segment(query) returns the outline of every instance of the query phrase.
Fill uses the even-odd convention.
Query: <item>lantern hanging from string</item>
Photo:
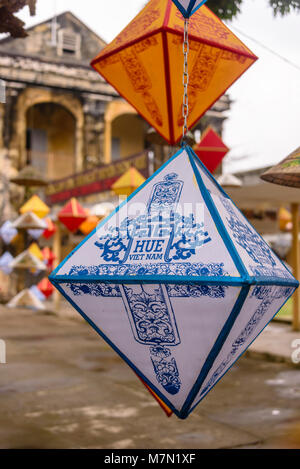
[[[87,214],[83,207],[79,203],[76,198],[72,198],[61,210],[58,215],[58,218],[63,225],[65,225],[68,230],[73,233],[77,231],[79,227],[87,218]]]
[[[177,7],[185,19],[186,18],[190,18],[201,6],[205,4],[207,0],[172,0],[173,2]]]
[[[11,264],[14,258],[13,257],[11,253],[6,251],[0,258],[0,270],[7,275],[10,275],[12,271],[12,268],[10,264]]]
[[[1,226],[0,231],[0,235],[5,244],[10,244],[17,235],[18,233],[16,229],[17,228],[14,228],[11,221],[8,220]]]
[[[194,148],[195,153],[210,172],[213,173],[218,167],[230,149],[225,145],[221,138],[218,134],[212,127],[208,127],[203,134],[200,142]]]
[[[41,250],[37,244],[38,243],[32,243],[29,247],[28,249],[30,253],[41,261],[45,260],[43,254]]]
[[[190,147],[185,146],[176,154],[108,218],[101,222],[97,229],[66,258],[50,276],[51,281],[65,297],[113,347],[177,416],[185,418],[213,387],[245,350],[293,293],[298,284],[289,271],[271,250],[209,173]],[[143,203],[144,213],[140,210]]]
[[[44,238],[48,240],[49,239],[54,235],[57,229],[55,223],[49,218],[45,218],[45,221],[47,225],[47,229],[45,230],[44,230],[43,234],[42,234]]]
[[[39,301],[43,302],[47,299],[46,298],[36,285],[33,285],[29,290]]]
[[[53,264],[56,258],[56,257],[53,252],[49,247],[46,247],[42,249],[43,259],[45,262],[48,269],[49,270],[51,271],[53,267]]]
[[[145,179],[137,169],[133,167],[129,167],[131,168],[124,174],[112,185],[112,189],[115,194],[128,197],[142,184],[145,182]]]
[[[86,235],[93,231],[97,226],[99,222],[99,218],[97,216],[93,215],[89,215],[87,219],[79,226],[79,230],[85,235]]]
[[[188,21],[184,23],[184,80],[182,148],[108,217],[56,268],[49,278],[61,293],[129,365],[159,398],[180,418],[186,418],[246,349],[299,286],[287,267],[281,262],[233,203],[186,142],[189,112],[188,97],[188,56],[189,50]]]
[[[47,216],[50,211],[49,207],[36,195],[33,195],[21,208],[19,213],[24,214],[30,212],[34,213],[34,214],[40,218],[45,218],[43,217]]]
[[[170,145],[180,141],[184,117],[182,113],[182,77],[177,71],[182,68],[182,36],[184,29],[184,19],[172,0],[150,0],[145,7],[129,25],[93,60],[92,65],[138,112]],[[189,80],[189,109],[188,125],[190,129],[213,104],[258,58],[204,5],[188,20],[190,33],[189,56],[190,75]]]
[[[12,227],[16,228],[18,230],[26,230],[30,229],[39,230],[45,230],[47,226],[45,222],[45,221],[40,218],[35,214],[31,212],[27,212],[22,215],[21,215],[12,223]]]
[[[13,260],[10,265],[13,269],[20,270],[27,270],[27,269],[35,271],[41,271],[46,270],[45,264],[27,249],[20,254],[16,257]]]
[[[44,311],[45,307],[40,299],[29,289],[24,289],[26,290],[23,290],[14,297],[6,306],[9,308],[25,308],[32,309],[38,311]]]
[[[32,238],[36,240],[38,240],[43,233],[44,230],[33,229],[29,229],[28,232],[28,233],[31,237]]]
[[[47,277],[46,277],[40,281],[37,286],[40,291],[46,298],[47,299],[53,294],[54,288],[50,281],[49,281]]]

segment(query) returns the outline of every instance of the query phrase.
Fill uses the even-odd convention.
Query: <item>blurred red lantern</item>
[[[211,173],[215,171],[221,163],[226,154],[228,153],[229,149],[223,142],[221,138],[218,134],[212,127],[208,127],[203,134],[200,144],[195,145],[194,150],[197,155],[202,162]]]
[[[60,222],[63,223],[70,232],[75,233],[78,229],[81,224],[86,220],[88,216],[86,211],[84,209],[75,198],[72,198],[61,210],[58,215]]]
[[[49,247],[44,247],[46,248],[42,249],[43,258],[46,263],[47,267],[49,270],[53,270],[53,263],[56,258],[56,257],[53,252]]]
[[[46,276],[44,279],[39,282],[37,286],[38,288],[43,294],[47,299],[51,296],[54,290],[54,288],[52,284],[50,282]]]
[[[56,226],[50,218],[46,218],[45,221],[47,224],[47,228],[43,233],[43,237],[46,239],[50,239],[55,233],[57,229]]]

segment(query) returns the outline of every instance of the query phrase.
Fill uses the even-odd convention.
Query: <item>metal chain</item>
[[[189,19],[186,18],[184,21],[184,31],[183,52],[184,56],[183,77],[183,82],[184,90],[183,99],[182,114],[184,123],[183,126],[183,134],[181,143],[182,147],[186,145],[186,136],[188,129],[188,123],[187,123],[189,111],[188,90],[189,79],[188,66],[189,43],[188,30],[189,23]]]

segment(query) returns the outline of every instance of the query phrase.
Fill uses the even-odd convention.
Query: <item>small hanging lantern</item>
[[[27,212],[22,215],[19,216],[16,221],[12,223],[12,227],[16,228],[18,230],[26,230],[31,229],[44,230],[48,227],[47,226],[44,220],[40,219],[38,216],[31,212]]]
[[[42,302],[43,302],[47,299],[46,298],[36,285],[34,285],[28,290],[37,298]]]
[[[86,235],[93,231],[97,226],[99,222],[99,218],[98,217],[94,215],[90,215],[79,227],[79,230],[85,235]]]
[[[143,184],[146,180],[136,168],[132,167],[124,174],[112,185],[112,189],[115,194],[128,197],[142,184]]]
[[[34,271],[41,271],[46,270],[46,268],[45,264],[34,255],[27,249],[20,254],[16,257],[13,260],[10,264],[10,267],[15,270],[26,270],[28,269]]]
[[[39,282],[37,286],[40,291],[47,299],[53,294],[54,288],[52,284],[50,282],[47,277],[46,277]]]
[[[33,229],[29,229],[28,232],[28,233],[31,237],[32,238],[36,240],[38,240],[41,236],[43,234],[44,230]]]
[[[54,235],[57,229],[55,223],[49,218],[45,218],[45,221],[47,225],[47,229],[43,231],[43,237],[48,240],[49,239]]]
[[[107,80],[168,143],[174,144],[180,140],[184,118],[182,111],[182,77],[178,72],[182,67],[182,55],[184,19],[172,0],[150,0],[132,22],[93,60],[92,66]],[[241,75],[258,59],[204,4],[189,20],[190,37],[189,58],[190,77],[189,82],[189,108],[188,127],[192,128],[199,119],[232,84]]]
[[[33,195],[21,208],[19,213],[24,214],[28,212],[32,212],[33,213],[40,218],[45,218],[43,217],[47,216],[50,211],[49,207],[36,195]]]
[[[48,269],[48,270],[52,270],[54,261],[55,261],[56,257],[53,252],[49,247],[46,247],[42,249],[43,259],[44,260]]]
[[[7,275],[10,275],[12,271],[12,269],[11,264],[14,258],[13,257],[10,252],[5,252],[0,258],[0,270]]]
[[[17,230],[13,226],[11,221],[7,221],[1,226],[0,231],[0,235],[5,244],[10,244],[18,234]]]
[[[45,307],[40,299],[29,289],[24,289],[26,290],[23,290],[14,297],[6,306],[9,308],[25,308],[32,309],[38,311],[44,311]]]
[[[37,244],[38,243],[32,243],[28,249],[31,254],[36,257],[41,261],[45,260],[43,254],[41,250]]]
[[[278,214],[279,228],[282,231],[290,231],[292,227],[292,215],[290,211],[283,207],[281,207]]]
[[[177,7],[185,19],[186,18],[190,18],[201,6],[205,4],[207,0],[173,0],[174,3]]]
[[[72,198],[61,210],[58,215],[58,218],[62,224],[64,224],[69,231],[73,233],[77,231],[79,227],[87,218],[86,212],[76,199],[77,198]]]
[[[238,178],[232,174],[228,173],[224,174],[223,174],[217,178],[217,180],[220,186],[225,189],[241,187],[242,185],[242,181]]]
[[[37,169],[33,167],[28,165],[21,170],[16,177],[10,179],[10,181],[14,183],[15,184],[25,187],[43,187],[48,185],[48,182],[41,174]]]
[[[186,146],[179,151],[106,220],[57,267],[50,276],[50,280],[67,299],[176,415],[185,419],[259,334],[298,287],[298,283],[290,272],[259,235],[203,165],[190,147]]]
[[[215,131],[212,127],[208,127],[201,138],[201,142],[197,144],[194,148],[195,153],[210,172],[213,173],[218,167],[221,163],[223,159],[226,155],[228,153],[229,149],[223,142],[220,136]]]

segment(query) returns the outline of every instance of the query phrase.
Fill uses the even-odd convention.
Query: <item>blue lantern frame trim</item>
[[[184,8],[181,3],[177,0],[172,0],[173,2],[182,14],[184,18],[188,18],[192,16],[201,6],[205,4],[207,0],[203,0],[195,9],[194,6],[197,0],[191,0],[187,9]]]
[[[227,200],[231,200],[222,188],[198,158],[189,146],[182,148],[131,195],[106,218],[102,221],[100,225],[81,242],[49,276],[50,281],[79,313],[94,329],[143,380],[169,407],[179,418],[184,419],[190,414],[206,395],[231,368],[246,350],[240,353],[226,372],[221,374],[214,384],[201,396],[194,405],[194,401],[200,389],[231,331],[248,295],[251,286],[274,286],[291,287],[285,299],[283,306],[292,295],[300,283],[294,278],[262,277],[249,275],[227,230],[219,214],[209,191],[203,181],[198,166],[199,165],[201,169]],[[96,283],[100,282],[113,284],[171,284],[208,285],[233,286],[240,287],[240,292],[231,312],[206,359],[195,382],[190,391],[180,411],[178,411],[165,395],[131,362],[81,309],[62,288],[62,284],[71,283]],[[117,277],[109,275],[95,276],[86,276],[58,275],[59,271],[75,252],[91,237],[128,202],[147,185],[172,161],[186,151],[200,191],[218,231],[230,254],[241,277],[204,277],[162,275],[136,276],[121,276]],[[283,268],[290,274],[289,270],[281,260]],[[259,335],[264,329],[255,336],[250,345]],[[257,233],[261,240],[265,243],[262,237]],[[281,307],[273,317],[277,314]],[[240,213],[238,208],[234,205]]]

